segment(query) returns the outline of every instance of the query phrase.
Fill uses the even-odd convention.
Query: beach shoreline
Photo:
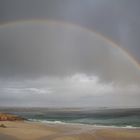
[[[87,125],[81,124],[83,125],[75,124],[58,124],[60,123],[52,124],[46,123],[44,124],[39,122],[23,121],[12,121],[14,122],[6,121],[1,121],[0,124],[3,124],[7,127],[5,128],[0,128],[0,139],[5,140],[51,140],[97,140],[103,139],[104,140],[140,140],[140,130],[139,128],[135,129],[127,128],[114,128],[97,126]]]

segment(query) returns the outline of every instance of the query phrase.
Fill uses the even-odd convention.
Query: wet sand
[[[4,124],[6,127],[7,128],[0,128],[0,140],[140,140],[140,129],[135,129],[117,128],[97,127],[86,125],[80,125],[60,124],[46,124],[30,122],[18,121],[16,122],[0,122],[0,124]]]

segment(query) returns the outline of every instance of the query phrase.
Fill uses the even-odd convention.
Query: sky
[[[140,19],[139,15],[140,11],[139,7],[140,1],[138,0],[123,0],[119,1],[115,0],[42,0],[19,1],[21,0],[0,0],[1,4],[0,11],[0,106],[52,107],[140,107],[140,68],[139,64],[140,60],[140,46],[139,48],[140,41],[139,37],[140,33]]]

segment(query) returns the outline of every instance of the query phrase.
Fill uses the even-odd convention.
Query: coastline
[[[85,127],[85,126],[89,127],[100,128],[111,128],[126,129],[140,129],[140,127],[137,127],[129,125],[120,126],[114,125],[104,125],[92,124],[88,124],[84,123],[86,124],[82,123],[74,123],[70,122],[72,123],[68,122],[56,121],[49,121],[43,120],[33,119],[29,119],[28,122],[32,122],[37,123],[47,124],[48,126],[48,124],[53,125],[57,124],[64,125],[77,126],[81,126]]]
[[[0,128],[0,139],[7,140],[53,140],[99,140],[101,139],[106,140],[140,140],[140,130],[139,128],[135,129],[127,128],[118,128],[108,127],[96,126],[80,124],[61,124],[57,123],[55,124],[45,123],[26,121],[12,121],[14,122],[6,121],[1,121],[0,124],[3,124],[7,127],[5,128]]]

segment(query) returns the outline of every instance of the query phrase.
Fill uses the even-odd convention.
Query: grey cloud
[[[139,54],[140,50],[139,43],[140,45],[140,32],[139,28],[140,24],[140,7],[139,9],[140,1],[138,0],[123,0],[119,1],[115,0],[47,0],[32,0],[28,1],[10,0],[0,0],[0,65],[0,105],[7,105],[16,106],[20,104],[23,106],[47,106],[51,105],[56,106],[72,106],[70,105],[79,106],[101,106],[111,106],[115,105],[126,106],[140,106],[139,101],[140,68],[133,63],[128,56],[125,55],[120,49],[111,47],[113,46],[93,33],[86,32],[82,29],[78,27],[57,24],[57,21],[72,23],[79,25],[93,31],[94,30],[100,33],[118,43],[124,48],[129,50],[138,62],[140,58]],[[25,20],[30,20],[33,19],[41,19],[54,20],[53,24],[45,23],[37,23],[31,24],[23,23],[7,26],[2,24],[12,22],[10,21]],[[90,81],[88,87],[85,83],[85,90],[82,82],[79,86],[74,82],[73,84],[71,80]],[[98,78],[94,85],[91,77]],[[99,94],[95,94],[95,84],[99,89],[97,90]],[[100,91],[104,86],[104,90]]]
[[[77,73],[85,73],[89,75],[96,74],[103,80],[108,81],[114,81],[122,83],[133,83],[140,82],[140,76],[139,67],[135,66],[128,56],[127,56],[118,48],[113,47],[112,45],[95,34],[84,30],[78,27],[55,23],[53,24],[45,22],[47,23],[21,23],[11,26],[5,26],[0,28],[1,32],[0,37],[1,42],[0,51],[0,67],[1,65],[0,74],[1,76],[10,77],[41,77],[45,75],[48,76],[64,76],[71,75]]]
[[[12,106],[16,105],[21,106],[53,106],[58,107],[65,106],[95,106],[93,107],[106,106],[118,107],[125,106],[138,106],[140,105],[138,101],[139,97],[139,92],[140,90],[139,85],[133,85],[121,86],[114,83],[104,83],[100,81],[99,77],[95,76],[88,76],[84,74],[78,74],[63,78],[55,77],[44,77],[39,79],[33,80],[21,81],[23,80],[17,81],[15,82],[20,83],[21,83],[22,87],[20,85],[12,84],[15,81],[9,81],[5,82],[5,85],[1,86],[0,89],[1,92],[0,97],[0,105],[8,105]]]
[[[49,19],[65,21],[70,23],[74,23],[98,32],[110,38],[119,44],[123,46],[122,47],[126,48],[135,56],[138,61],[140,61],[139,53],[138,52],[140,51],[139,46],[138,48],[140,42],[138,37],[140,32],[139,28],[140,24],[140,19],[139,15],[140,11],[139,4],[140,6],[140,1],[138,0],[123,0],[119,1],[113,0],[75,0],[39,0],[41,1],[35,0],[26,1],[28,0],[21,1],[17,0],[1,0],[0,17],[0,22],[2,23],[19,20],[40,19]],[[127,39],[126,41],[126,37],[127,35]],[[127,31],[126,29],[127,26]]]

